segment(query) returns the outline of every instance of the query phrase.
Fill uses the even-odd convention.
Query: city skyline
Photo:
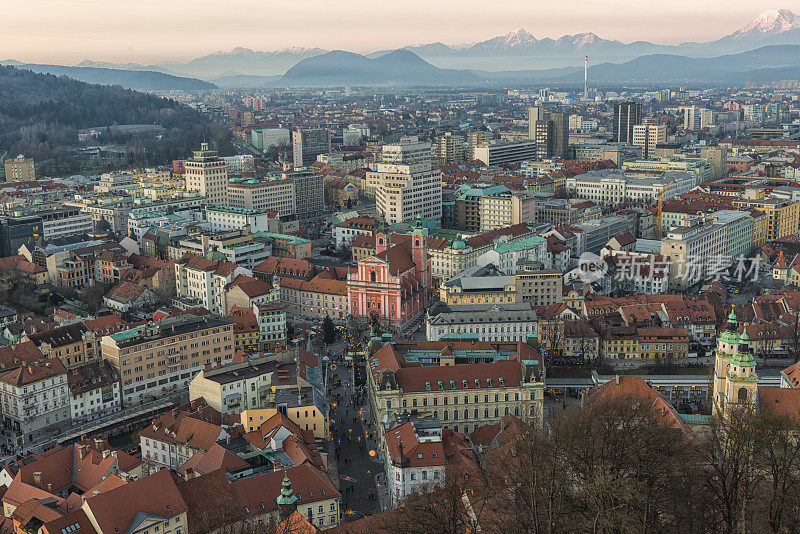
[[[519,0],[504,3],[505,9],[488,11],[484,5],[471,0],[457,4],[448,0],[433,4],[412,0],[400,11],[361,0],[333,4],[316,0],[270,7],[248,0],[234,0],[220,5],[205,1],[172,0],[166,4],[145,0],[134,5],[117,1],[82,0],[64,5],[47,0],[13,1],[6,11],[6,31],[0,36],[1,60],[12,59],[27,62],[72,64],[85,60],[149,63],[163,61],[183,61],[218,51],[227,51],[240,47],[256,50],[275,50],[293,47],[340,49],[363,53],[418,44],[441,42],[452,45],[474,43],[523,28],[538,38],[592,32],[603,38],[629,42],[641,40],[661,44],[717,39],[732,32],[765,10],[786,7],[763,0],[737,5],[716,0],[699,5],[682,0],[663,6],[642,6],[627,0],[616,0],[588,6],[579,0],[533,4]]]

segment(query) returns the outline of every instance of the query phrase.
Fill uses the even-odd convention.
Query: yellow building
[[[786,199],[764,197],[764,190],[748,189],[734,202],[734,206],[755,208],[766,215],[766,241],[770,241],[797,233],[800,220],[800,201],[794,201]],[[754,246],[760,246],[755,244],[755,227],[754,230]]]
[[[688,346],[689,342],[688,333],[685,328],[640,328],[637,333],[639,352],[639,357],[643,359],[649,359],[666,362],[671,361],[682,360],[688,357]]]
[[[495,276],[486,278],[480,277],[460,278],[446,282],[440,286],[440,300],[448,305],[511,303],[516,302],[517,293],[515,276]],[[473,280],[479,281],[473,284]]]
[[[312,431],[315,438],[322,439],[327,438],[328,421],[325,413],[313,404],[299,406],[287,407],[284,413],[302,429]],[[251,409],[241,412],[241,422],[247,432],[258,430],[263,423],[278,412],[277,408],[273,407]]]

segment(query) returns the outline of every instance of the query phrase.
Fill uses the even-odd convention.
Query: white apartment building
[[[212,231],[217,231],[240,230],[248,226],[251,232],[263,231],[268,232],[272,231],[270,224],[270,220],[276,220],[277,216],[270,217],[269,211],[257,211],[250,209],[225,206],[207,206],[205,209],[206,220],[211,224]]]
[[[718,223],[710,223],[707,218],[699,217],[682,221],[682,225],[669,230],[661,241],[661,255],[669,258],[671,264],[669,276],[671,289],[682,290],[689,286],[706,280],[713,275],[716,269],[729,267],[729,263],[725,265],[717,264],[718,259],[726,257],[727,252],[726,225]]]
[[[665,293],[669,287],[669,281],[670,263],[665,256],[658,254],[639,253],[634,251],[604,249],[601,251],[603,256],[608,256],[614,259],[616,270],[613,277],[604,277],[600,282],[609,285],[608,289],[613,290],[621,287],[639,294],[658,294]]]
[[[643,150],[643,157],[647,158],[654,154],[657,144],[666,143],[667,139],[667,127],[660,125],[652,125],[642,124],[633,126],[633,140],[632,145],[641,146]]]
[[[70,398],[66,370],[58,358],[50,358],[28,363],[14,370],[6,372],[0,376],[0,390],[2,394],[1,410],[4,441],[12,450],[26,450],[29,444],[47,435],[52,435],[54,430],[65,430],[71,425]]]
[[[384,455],[386,459],[386,480],[390,488],[391,506],[396,508],[409,494],[428,492],[444,484],[447,461],[443,443],[442,424],[436,419],[417,419],[388,430],[385,435]]]
[[[287,305],[279,302],[261,303],[257,302],[253,304],[253,311],[258,324],[261,345],[266,349],[273,350],[280,350],[287,346]]]
[[[104,193],[123,191],[129,191],[134,188],[139,188],[139,180],[137,175],[132,172],[116,171],[102,174],[98,183],[93,188],[95,192]]]
[[[479,197],[480,230],[484,232],[517,224],[535,221],[535,195],[526,191],[512,192],[500,193]]]
[[[73,422],[77,422],[102,416],[121,409],[122,404],[120,382],[119,377],[108,360],[101,360],[69,370],[67,378],[70,390],[70,411]]]
[[[201,306],[218,315],[225,315],[225,287],[240,274],[252,276],[252,271],[229,261],[221,260],[208,260],[200,256],[190,254],[175,263],[176,279],[176,294],[178,299],[189,305]]]
[[[185,169],[186,191],[196,192],[203,196],[210,205],[223,205],[226,200],[226,187],[228,179],[227,167],[226,163],[217,157],[217,152],[209,149],[208,143],[202,143],[200,151],[193,151],[193,157],[185,162]]]

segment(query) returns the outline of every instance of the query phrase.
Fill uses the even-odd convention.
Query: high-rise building
[[[632,145],[643,147],[643,158],[649,158],[655,154],[656,145],[667,142],[667,127],[662,125],[650,125],[643,124],[639,125],[635,125],[633,129]]]
[[[185,170],[186,190],[197,192],[206,199],[207,204],[218,205],[224,204],[226,200],[228,175],[226,163],[217,157],[217,152],[209,149],[208,143],[202,143],[200,151],[194,151],[192,159],[185,161]]]
[[[389,224],[411,220],[419,217],[440,221],[442,216],[442,173],[437,169],[433,169],[431,163],[431,144],[419,141],[417,137],[402,137],[399,144],[382,146],[382,163],[375,164],[375,169],[366,173],[366,189],[375,192],[377,211],[383,215]]]
[[[234,208],[252,210],[259,212],[270,211],[277,211],[281,217],[295,214],[296,205],[295,196],[295,183],[290,179],[276,176],[259,181],[255,179],[233,179],[227,183],[227,200],[225,205]]]
[[[5,182],[20,181],[31,181],[36,180],[34,161],[32,158],[26,158],[21,154],[15,158],[6,160],[4,165],[5,169]]]
[[[475,160],[475,148],[483,143],[483,131],[474,131],[467,134],[467,157],[471,160]]]
[[[388,145],[384,145],[381,149],[381,162],[386,163],[409,164],[430,164],[431,160],[431,145],[429,142],[419,141],[418,137],[414,136],[405,136],[401,138],[399,143]]]
[[[293,159],[294,168],[300,168],[308,166],[314,163],[317,159],[318,155],[330,152],[330,137],[327,131],[323,129],[310,129],[306,130],[292,131]]]
[[[463,135],[454,134],[450,131],[436,137],[433,148],[433,158],[437,164],[450,164],[460,162],[465,159],[465,140]]]
[[[528,112],[529,128],[529,138],[536,142],[536,159],[541,160],[549,158],[568,158],[569,119],[566,113],[560,112],[548,112],[539,106],[529,108]]]
[[[298,218],[316,217],[322,213],[324,209],[324,180],[322,175],[316,172],[310,171],[295,171],[286,173],[283,175],[294,182],[295,198],[295,212]]]
[[[617,102],[614,108],[613,133],[613,142],[621,142],[630,143],[633,138],[633,127],[642,123],[642,113],[641,104],[636,102]]]

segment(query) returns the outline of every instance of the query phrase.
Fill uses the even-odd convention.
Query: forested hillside
[[[82,128],[120,124],[161,124],[165,130],[160,139],[150,137],[100,138],[97,143],[119,143],[124,150],[118,160],[101,162],[99,166],[165,164],[171,160],[186,157],[190,149],[199,145],[204,136],[218,140],[222,154],[230,152],[232,147],[222,128],[214,128],[202,114],[175,101],[114,86],[92,85],[65,77],[41,74],[2,65],[0,69],[0,155],[12,156],[18,154],[34,157],[37,162],[37,171],[43,174],[60,174],[86,171],[86,164],[74,151],[78,147],[77,130]]]

